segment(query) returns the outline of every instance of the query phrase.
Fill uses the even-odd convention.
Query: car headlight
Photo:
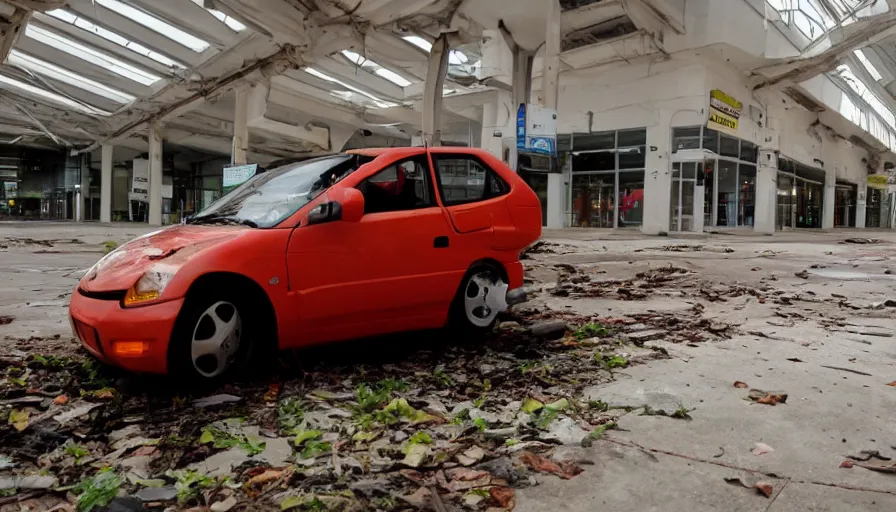
[[[127,292],[123,300],[124,306],[129,306],[136,305],[158,299],[161,295],[174,276],[174,272],[170,272],[165,270],[151,270],[144,273],[140,278]]]

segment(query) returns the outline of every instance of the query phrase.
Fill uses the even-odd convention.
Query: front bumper
[[[88,298],[75,289],[70,306],[70,316],[74,335],[91,354],[106,363],[139,373],[166,373],[168,347],[175,322],[183,304],[183,299],[167,301],[162,303],[133,308],[122,308],[119,301]],[[142,353],[135,355],[119,355],[116,350],[116,342],[141,342],[145,348]]]

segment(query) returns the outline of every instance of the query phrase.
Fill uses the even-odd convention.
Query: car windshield
[[[257,175],[213,203],[200,213],[190,218],[186,223],[193,224],[240,224],[260,228],[269,228],[275,226],[293,214],[333,185],[372,159],[358,155],[340,154],[289,164]]]

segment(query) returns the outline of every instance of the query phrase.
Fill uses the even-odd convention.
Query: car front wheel
[[[171,373],[198,382],[211,381],[227,373],[236,366],[247,361],[251,349],[246,327],[250,317],[247,304],[238,297],[208,291],[200,296],[191,297],[187,302],[176,327],[169,352],[169,364]]]

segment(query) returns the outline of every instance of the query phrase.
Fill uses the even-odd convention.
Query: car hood
[[[174,273],[181,266],[210,248],[245,235],[253,229],[241,226],[203,226],[179,225],[136,238],[117,248],[105,256],[90,269],[80,282],[80,287],[87,292],[106,292],[127,290],[150,268],[164,267],[166,271]]]

